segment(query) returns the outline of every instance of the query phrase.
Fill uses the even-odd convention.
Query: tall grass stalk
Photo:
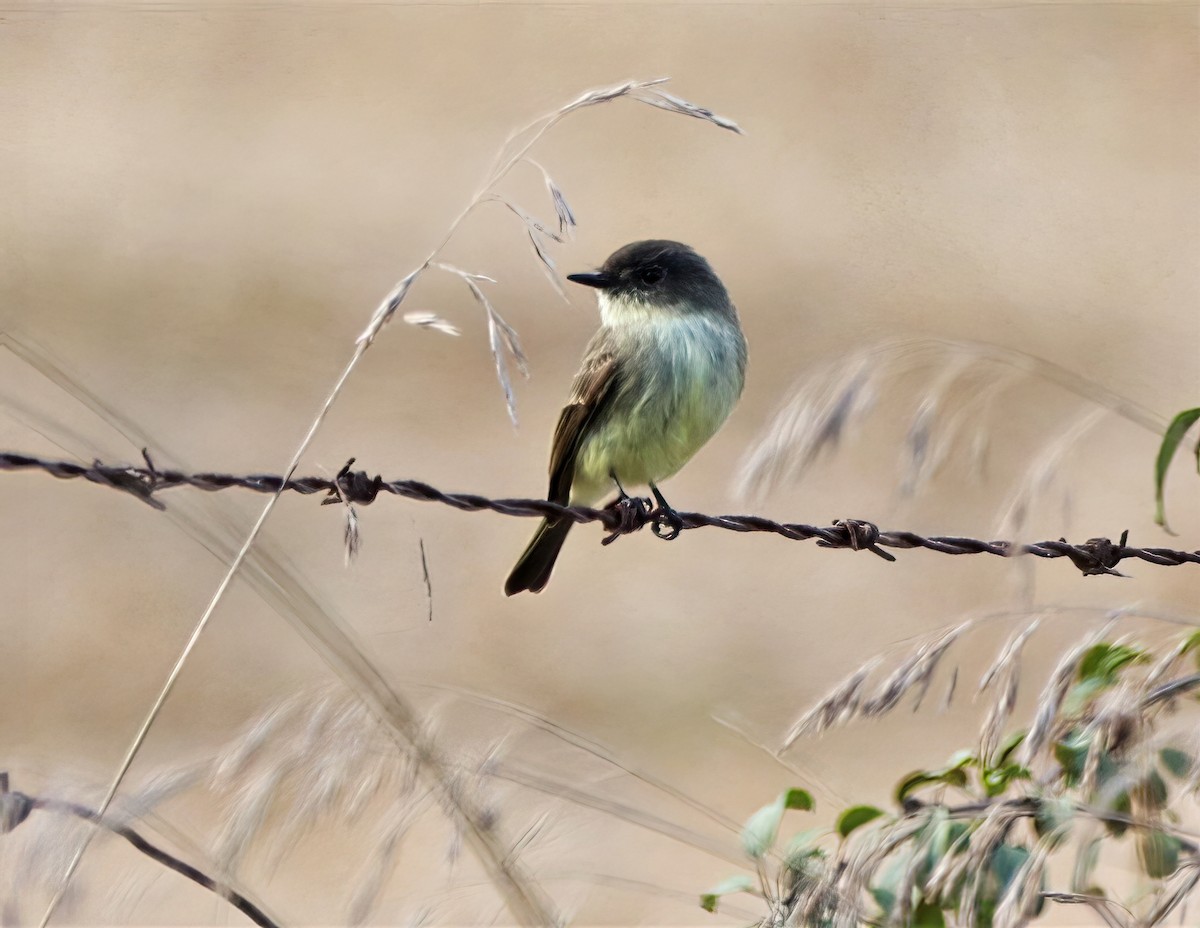
[[[741,132],[735,123],[660,90],[666,79],[628,81],[613,87],[589,91],[519,130],[502,147],[481,188],[468,202],[424,261],[400,280],[382,300],[356,342],[351,355],[283,471],[286,480],[291,477],[361,359],[404,300],[414,283],[430,268],[441,266],[437,259],[470,214],[483,203],[497,201],[514,210],[523,220],[540,259],[547,262],[537,236],[555,236],[505,198],[494,194],[494,189],[549,130],[574,111],[625,97]],[[370,703],[395,732],[418,753],[423,773],[437,786],[447,807],[455,812],[466,839],[503,896],[510,916],[523,925],[548,925],[560,922],[553,905],[488,829],[478,811],[458,789],[439,755],[418,729],[414,714],[359,650],[363,682],[369,683]],[[201,637],[259,537],[282,493],[282,486],[267,501],[201,615],[125,753],[96,812],[103,819]],[[522,362],[517,334],[499,318],[478,286],[479,275],[461,274],[486,309],[495,362],[514,424],[515,410],[504,360],[505,349]],[[46,928],[66,892],[95,832],[88,832],[72,855],[63,877],[38,925]],[[560,193],[546,174],[557,215],[574,218]]]

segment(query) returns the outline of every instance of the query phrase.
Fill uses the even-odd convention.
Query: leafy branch
[[[701,907],[715,913],[725,895],[746,892],[759,898],[768,910],[760,925],[879,926],[1014,928],[1041,917],[1048,903],[1087,906],[1112,928],[1150,928],[1179,908],[1200,880],[1200,836],[1180,824],[1185,807],[1194,810],[1200,773],[1193,745],[1185,738],[1163,737],[1161,721],[1196,699],[1200,676],[1182,665],[1191,661],[1200,672],[1200,632],[1192,631],[1158,652],[1126,641],[1086,639],[1062,660],[1044,687],[1031,724],[994,743],[956,752],[944,765],[905,774],[895,785],[892,810],[861,803],[841,809],[832,828],[806,830],[781,845],[777,838],[787,809],[812,811],[811,797],[801,789],[788,791],[750,817],[743,832],[741,847],[756,876],[734,876],[700,895]],[[1131,845],[1141,874],[1139,885],[1122,893],[1100,885],[1096,871],[1103,858]],[[984,689],[1014,666],[1029,629],[1016,636],[982,680]],[[1050,885],[1056,859],[1069,862],[1067,886]],[[1007,719],[1013,699],[1006,689],[992,710]]]

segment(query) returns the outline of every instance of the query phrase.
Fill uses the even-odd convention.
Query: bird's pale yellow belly
[[[676,317],[644,324],[626,335],[635,361],[622,367],[624,376],[618,393],[589,431],[578,452],[571,497],[574,502],[589,505],[615,489],[610,474],[614,473],[627,489],[667,479],[683,467],[722,425],[739,397],[743,382],[744,349],[739,336],[715,329],[710,321]]]

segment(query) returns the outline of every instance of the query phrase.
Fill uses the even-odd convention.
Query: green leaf
[[[1130,793],[1126,790],[1118,793],[1112,800],[1109,806],[1111,811],[1121,816],[1129,816],[1132,811],[1132,805]],[[1129,826],[1127,822],[1116,820],[1105,821],[1105,828],[1110,835],[1118,838],[1124,835]]]
[[[1020,730],[1012,733],[1003,740],[998,747],[993,761],[994,767],[999,767],[1007,763],[1011,756],[1024,741],[1028,732],[1024,730]]]
[[[996,847],[991,853],[984,878],[979,883],[976,898],[976,928],[991,928],[998,903],[1008,887],[1030,856],[1030,852],[1022,846],[1003,844]]]
[[[714,914],[717,910],[719,897],[729,894],[754,891],[754,883],[750,877],[745,875],[736,875],[727,879],[700,896],[700,904],[703,909]]]
[[[841,837],[845,838],[856,829],[885,814],[881,809],[868,805],[859,805],[848,808],[842,812],[837,821],[836,830]]]
[[[810,811],[814,809],[815,804],[813,798],[810,793],[805,790],[798,788],[791,788],[783,794],[783,804],[786,809],[792,809],[804,811]]]
[[[1035,815],[1034,822],[1036,832],[1041,839],[1053,834],[1064,835],[1075,814],[1075,806],[1073,802],[1064,798],[1055,799],[1049,798],[1041,801],[1038,805]]]
[[[1184,751],[1169,747],[1160,750],[1160,758],[1164,767],[1174,776],[1181,779],[1189,776],[1194,764],[1193,757]]]
[[[830,832],[824,828],[816,828],[799,833],[792,838],[783,854],[783,866],[792,872],[798,880],[804,878],[814,869],[818,869],[823,866],[823,861],[826,856],[826,851],[818,846],[818,842]]]
[[[1115,683],[1121,670],[1130,663],[1147,661],[1147,656],[1144,651],[1126,645],[1101,642],[1088,649],[1079,666],[1078,675],[1079,680],[1097,679],[1108,686]]]
[[[1139,834],[1138,856],[1144,871],[1150,878],[1163,879],[1174,873],[1178,866],[1178,860],[1181,847],[1180,838],[1158,831]]]
[[[1147,776],[1134,787],[1133,791],[1141,803],[1149,810],[1156,811],[1163,809],[1167,805],[1168,795],[1168,790],[1164,780],[1157,770],[1152,769]]]
[[[742,842],[745,853],[753,859],[760,859],[774,846],[784,813],[787,809],[811,810],[814,805],[812,796],[803,789],[793,788],[784,792],[772,803],[759,809],[746,823],[742,832]]]
[[[1148,660],[1146,652],[1125,645],[1101,642],[1088,649],[1078,667],[1076,683],[1066,697],[1062,711],[1065,716],[1078,715],[1096,695],[1117,683],[1121,672],[1127,665]]]
[[[989,799],[1004,792],[1010,782],[1014,780],[1031,780],[1031,772],[1024,766],[1014,763],[1009,763],[1001,767],[984,770],[981,776],[981,782]]]
[[[1194,423],[1200,419],[1200,406],[1179,413],[1172,421],[1165,432],[1155,464],[1156,511],[1155,522],[1170,533],[1170,529],[1167,524],[1165,514],[1164,489],[1166,472],[1184,436]],[[1200,442],[1196,447],[1197,468],[1200,472]]]
[[[872,896],[879,907],[885,921],[891,921],[891,913],[895,905],[896,900],[896,896],[894,888],[882,886],[874,886],[869,890]]]
[[[992,874],[996,877],[998,888],[997,898],[1001,897],[1021,868],[1031,856],[1029,850],[1022,846],[1002,844],[995,849],[991,855],[990,866]]]
[[[1054,744],[1054,756],[1063,769],[1065,779],[1068,786],[1075,786],[1082,777],[1091,740],[1080,732],[1072,730],[1066,737]]]
[[[969,751],[960,751],[951,756],[947,766],[937,770],[918,770],[907,775],[898,783],[895,793],[896,802],[902,805],[907,797],[918,788],[936,783],[964,788],[968,781],[965,767],[978,762],[976,756]]]
[[[747,820],[741,835],[743,849],[748,856],[754,859],[762,858],[774,845],[785,808],[782,802],[777,801],[761,808]]]
[[[969,845],[969,837],[970,827],[967,823],[959,822],[948,822],[940,837],[943,843],[942,854],[952,851],[956,854],[963,853]]]
[[[961,769],[976,763],[976,756],[971,750],[963,749],[954,753],[947,762],[946,770]]]
[[[944,928],[945,921],[942,910],[937,906],[922,900],[913,912],[909,924],[912,928]]]

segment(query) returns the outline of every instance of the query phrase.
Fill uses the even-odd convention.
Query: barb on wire
[[[84,464],[0,451],[0,471],[37,469],[62,479],[79,478],[128,492],[159,510],[165,508],[157,496],[161,491],[183,486],[209,491],[237,488],[263,493],[296,492],[305,495],[326,493],[324,503],[368,505],[383,492],[417,501],[436,502],[465,511],[489,511],[509,516],[567,518],[578,524],[597,522],[610,533],[606,542],[649,526],[664,540],[675,537],[668,529],[712,527],[737,532],[767,532],[793,540],[816,539],[818,546],[869,551],[890,562],[896,558],[882,548],[903,549],[921,548],[945,554],[988,554],[1005,557],[1025,554],[1047,559],[1068,558],[1084,576],[1101,575],[1125,576],[1115,569],[1122,560],[1135,559],[1161,566],[1200,565],[1200,551],[1128,546],[1127,530],[1116,542],[1099,536],[1076,545],[1063,539],[1024,544],[951,536],[923,536],[913,532],[881,530],[871,522],[843,518],[828,526],[780,522],[752,515],[710,515],[652,508],[648,501],[599,509],[565,506],[541,499],[508,498],[494,499],[475,494],[447,493],[421,481],[405,479],[386,481],[380,476],[352,470],[353,458],[333,477],[304,477],[285,479],[278,475],[256,474],[243,476],[217,473],[188,473],[157,468],[144,450],[145,466]]]

